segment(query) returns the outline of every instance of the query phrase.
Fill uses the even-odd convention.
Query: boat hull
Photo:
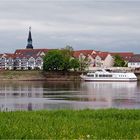
[[[137,80],[137,78],[111,78],[107,79],[103,78],[105,79],[99,78],[91,78],[83,76],[80,77],[85,81],[92,81],[101,82],[99,81],[104,82],[136,82]]]
[[[85,80],[83,81],[90,82],[136,82],[138,80]]]

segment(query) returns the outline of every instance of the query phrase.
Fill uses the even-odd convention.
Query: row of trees
[[[53,50],[48,51],[48,52],[44,57],[43,69],[46,71],[67,71],[73,69],[74,71],[78,70],[82,71],[86,69],[85,68],[88,66],[88,62],[87,59],[83,59],[79,60],[79,59],[73,57],[73,48],[70,46],[66,46],[66,47],[60,50],[59,49]]]
[[[46,71],[67,71],[73,69],[74,71],[78,70],[79,71],[83,71],[89,66],[90,62],[88,59],[89,58],[82,58],[82,57],[79,59],[73,57],[73,48],[70,46],[66,46],[66,47],[60,50],[61,49],[57,49],[48,51],[48,52],[44,57],[43,69]],[[118,55],[117,55],[115,56],[114,57],[114,67],[122,67],[127,66],[125,61]]]

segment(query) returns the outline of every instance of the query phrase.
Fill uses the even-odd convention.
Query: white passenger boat
[[[116,81],[114,82],[119,81],[137,81],[137,78],[135,74],[131,72],[110,72],[103,69],[102,70],[98,70],[94,72],[89,72],[85,75],[82,74],[80,77],[85,81]]]

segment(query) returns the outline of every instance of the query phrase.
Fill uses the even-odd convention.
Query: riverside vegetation
[[[8,80],[14,81],[12,80],[17,81],[17,80],[20,81],[80,81],[80,74],[82,73],[78,72],[69,72],[57,71],[59,72],[51,71],[53,72],[49,71],[48,72],[36,70],[25,71],[23,70],[24,71],[19,70],[15,71],[14,70],[8,71],[10,70],[3,70],[5,71],[0,71],[0,77],[1,81],[10,81]]]
[[[3,80],[45,80],[45,78],[42,71],[33,70],[27,71],[18,71],[10,70],[12,71],[8,70],[2,70],[4,71],[0,71],[0,79]]]
[[[112,109],[108,109],[106,110],[82,110],[76,111],[72,110],[48,111],[42,111],[24,112],[26,111],[20,112],[1,112],[0,115],[0,138],[2,139],[6,139],[10,138],[15,139],[44,139],[42,138],[49,139],[140,139],[140,110],[122,110]]]

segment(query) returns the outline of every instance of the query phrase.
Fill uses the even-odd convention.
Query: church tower
[[[32,42],[31,29],[31,27],[29,27],[29,35],[28,36],[26,49],[33,49]]]

